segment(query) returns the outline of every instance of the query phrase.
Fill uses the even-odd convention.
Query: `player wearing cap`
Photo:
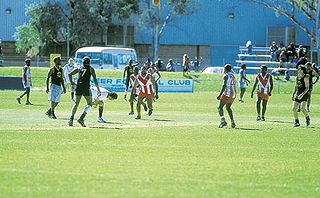
[[[270,73],[267,73],[267,66],[265,65],[261,65],[261,73],[258,73],[258,75],[256,77],[255,83],[254,83],[251,94],[251,98],[253,98],[253,95],[256,88],[257,88],[257,97],[256,104],[257,116],[256,120],[259,121],[265,121],[265,115],[267,107],[268,100],[272,93],[273,87],[273,81],[272,77]],[[262,115],[261,112],[261,101],[262,103]]]
[[[231,71],[231,65],[227,63],[224,67],[224,71],[223,84],[221,88],[220,94],[217,96],[217,100],[219,100],[219,104],[217,108],[219,113],[220,119],[220,123],[219,128],[222,128],[227,125],[227,123],[224,116],[223,107],[226,106],[226,109],[229,115],[231,122],[231,127],[234,128],[236,126],[234,121],[233,112],[231,108],[232,105],[236,97],[236,80],[234,76]]]

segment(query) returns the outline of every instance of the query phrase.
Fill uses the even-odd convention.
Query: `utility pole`
[[[319,25],[320,9],[320,0],[317,1],[316,18],[316,39],[317,55],[317,63],[319,66],[320,62],[320,38]]]
[[[155,62],[158,58],[160,45],[159,36],[159,32],[160,18],[161,10],[160,12],[161,7],[160,0],[153,0],[153,5],[157,7],[157,17],[155,17],[155,21],[154,34],[154,41],[153,58],[153,62]]]
[[[66,42],[67,46],[66,45],[67,48],[67,62],[69,60],[70,52],[70,22],[68,19],[67,26],[66,38]]]

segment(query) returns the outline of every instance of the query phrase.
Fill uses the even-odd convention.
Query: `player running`
[[[30,87],[32,86],[31,77],[30,67],[31,63],[31,59],[27,58],[26,60],[25,58],[25,64],[23,68],[22,75],[22,83],[25,90],[22,95],[18,96],[16,99],[19,104],[21,104],[21,98],[23,98],[26,94],[27,99],[25,104],[28,105],[32,105],[32,104],[29,99],[30,95]]]
[[[273,87],[273,81],[272,77],[270,73],[267,73],[267,66],[265,65],[261,65],[261,73],[258,73],[251,93],[251,98],[253,98],[253,94],[257,86],[258,86],[257,93],[256,108],[257,112],[257,116],[256,120],[259,121],[265,121],[265,115],[267,107],[268,100],[272,93]],[[261,100],[262,102],[262,115],[261,112]]]
[[[246,77],[246,66],[247,65],[243,64],[242,63],[241,68],[239,72],[239,79],[240,95],[239,102],[244,102],[243,99],[244,94],[246,90],[247,85],[251,83],[250,82]]]
[[[159,98],[158,91],[158,83],[157,83],[161,77],[160,73],[159,72],[154,63],[152,63],[150,69],[149,67],[147,71],[150,75],[151,74],[152,77],[155,83],[154,85],[155,87],[155,99],[158,99]],[[157,75],[157,79],[156,77]]]
[[[226,120],[224,116],[223,107],[226,106],[226,109],[229,115],[231,122],[231,128],[235,128],[236,125],[234,121],[233,112],[231,108],[232,105],[236,97],[236,80],[234,76],[231,71],[231,65],[227,63],[224,67],[224,71],[223,84],[221,88],[220,94],[217,96],[217,100],[219,100],[219,104],[217,108],[219,113],[220,119],[220,123],[219,128],[222,128],[227,125],[227,124]]]
[[[82,59],[82,61],[83,65],[81,67],[74,70],[70,73],[69,74],[69,79],[72,84],[75,85],[75,84],[72,79],[72,75],[78,73],[78,78],[76,86],[76,99],[75,103],[72,108],[72,113],[69,122],[69,126],[73,126],[73,119],[78,107],[81,100],[81,98],[83,95],[87,103],[87,105],[84,109],[83,113],[82,114],[78,120],[78,122],[82,127],[86,127],[84,120],[85,117],[90,110],[92,105],[92,95],[90,89],[90,80],[92,75],[93,79],[93,80],[98,92],[97,96],[98,95],[102,94],[101,93],[94,68],[91,67],[90,62],[90,57],[86,56]]]
[[[115,92],[111,92],[108,90],[104,88],[100,87],[100,96],[98,89],[95,87],[90,87],[90,88],[92,95],[93,103],[92,103],[94,107],[98,106],[99,107],[98,112],[99,112],[99,116],[97,122],[100,123],[106,123],[105,119],[103,119],[104,103],[104,101],[108,99],[111,100],[115,100],[119,97],[118,96]]]
[[[134,101],[136,101],[136,97],[137,97],[140,91],[140,86],[138,85],[136,89],[131,92],[130,101],[129,99],[130,105],[130,110],[129,115],[134,115],[134,110],[133,105],[134,107]],[[134,67],[134,72],[135,73],[131,74],[130,79],[130,88],[132,89],[134,85],[134,83],[136,80],[139,74],[139,69],[138,67]],[[145,111],[149,110],[147,108],[147,104],[146,106],[145,102],[142,102],[142,104],[144,108]]]
[[[309,77],[310,79],[306,66],[302,65],[298,66],[298,74],[296,78],[296,85],[292,96],[293,104],[293,108],[292,108],[295,121],[294,126],[295,127],[299,127],[300,125],[297,111],[299,107],[300,106],[301,106],[301,110],[305,116],[306,120],[306,126],[310,126],[310,118],[307,110],[306,109],[306,104],[307,102],[310,82]]]
[[[131,100],[133,100],[134,92],[139,84],[140,88],[140,91],[138,96],[137,109],[137,115],[136,119],[141,119],[141,105],[143,104],[143,100],[146,99],[148,108],[149,109],[148,113],[149,117],[152,113],[153,111],[152,102],[153,104],[154,92],[154,88],[153,88],[155,83],[154,78],[152,78],[151,74],[147,73],[147,69],[146,67],[142,67],[141,69],[141,73],[140,73],[135,81],[131,91]]]

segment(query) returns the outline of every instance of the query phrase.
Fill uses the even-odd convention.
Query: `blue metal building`
[[[293,24],[290,20],[282,16],[277,16],[273,11],[255,4],[250,3],[240,0],[202,0],[196,13],[191,16],[182,16],[174,20],[174,22],[169,24],[165,30],[160,40],[161,45],[182,46],[184,45],[193,46],[199,45],[208,47],[209,59],[206,63],[208,65],[220,66],[226,63],[234,64],[238,54],[240,45],[245,45],[247,40],[251,40],[255,46],[268,46],[272,40],[286,44],[291,41],[310,47],[310,40],[304,32]],[[0,38],[3,41],[15,41],[13,36],[17,26],[21,25],[28,20],[25,14],[25,7],[33,2],[38,2],[41,0],[12,0],[10,1],[0,0],[0,25],[2,28],[0,32]],[[140,45],[147,45],[151,43],[151,36],[139,28],[135,28],[135,44]]]

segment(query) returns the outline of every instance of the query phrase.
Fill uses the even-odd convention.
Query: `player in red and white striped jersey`
[[[253,94],[257,86],[258,86],[257,93],[256,107],[257,113],[257,121],[262,120],[260,121],[265,121],[265,115],[267,107],[268,100],[271,95],[273,88],[273,80],[271,75],[269,74],[271,73],[267,73],[267,66],[265,65],[261,65],[261,73],[258,73],[255,83],[253,86],[251,94],[251,98],[253,98]],[[260,114],[261,112],[261,100],[262,102],[262,114]]]
[[[153,110],[152,104],[154,96],[155,96],[154,87],[155,81],[152,77],[150,73],[147,73],[147,69],[146,67],[142,67],[141,69],[141,73],[140,73],[135,81],[131,91],[131,99],[133,99],[133,93],[135,89],[136,89],[138,85],[140,86],[140,90],[138,95],[137,112],[138,115],[137,115],[136,119],[141,119],[141,106],[143,102],[144,99],[146,99],[148,108],[149,109],[148,114],[150,116],[152,114]]]
[[[134,108],[133,110],[134,101],[136,101],[136,99],[135,99],[138,95],[140,91],[140,89],[138,85],[137,88],[133,90],[132,90],[131,94],[133,94],[134,95],[130,96],[129,103],[130,101],[130,106],[131,112],[130,110],[129,115],[134,115]],[[139,69],[138,67],[134,67],[134,71],[133,71],[134,73],[130,75],[129,82],[130,88],[133,88],[134,84],[134,83],[136,80],[139,74]],[[144,108],[145,112],[146,111],[148,110],[147,106],[143,101],[142,104]]]
[[[226,106],[226,109],[229,115],[231,122],[231,127],[234,128],[236,127],[233,116],[233,112],[231,108],[231,106],[236,96],[236,81],[234,76],[231,71],[231,65],[227,64],[224,67],[224,72],[225,74],[223,78],[223,82],[224,82],[222,87],[220,93],[217,98],[220,101],[218,107],[218,111],[221,119],[220,123],[219,128],[222,128],[227,125],[227,123],[224,116],[223,107]]]

